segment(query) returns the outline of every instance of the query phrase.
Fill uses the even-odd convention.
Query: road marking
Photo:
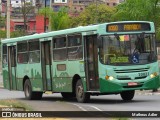
[[[80,106],[76,104],[72,104],[76,106],[83,111],[87,111],[87,110]]]
[[[102,110],[94,106],[89,106],[99,111],[103,111]]]
[[[76,106],[83,111],[88,111],[86,109],[77,104],[68,103]],[[99,111],[104,111],[95,106],[88,106],[89,107],[93,108]],[[87,107],[87,106],[86,106],[86,107]]]

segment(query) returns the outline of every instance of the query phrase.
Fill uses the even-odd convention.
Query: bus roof
[[[74,28],[67,29],[55,31],[44,33],[29,35],[15,38],[11,38],[2,40],[2,43],[6,43],[22,41],[35,39],[42,38],[57,36],[69,34],[73,33],[72,34],[76,33],[75,34],[77,33],[89,31],[93,31],[97,30],[98,25],[91,25],[89,26],[81,26]]]
[[[3,44],[8,43],[13,43],[15,42],[29,40],[38,39],[50,37],[63,35],[70,34],[74,34],[82,32],[93,31],[97,31],[99,27],[100,29],[102,25],[103,26],[106,26],[107,24],[122,23],[132,23],[130,22],[135,23],[142,22],[152,24],[154,25],[154,23],[149,21],[118,21],[116,22],[105,23],[94,25],[84,26],[80,26],[75,28],[71,28],[62,30],[55,31],[44,33],[29,35],[20,37],[14,38],[5,39],[1,41]]]

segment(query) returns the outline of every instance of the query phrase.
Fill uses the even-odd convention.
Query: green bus
[[[155,28],[153,22],[145,21],[122,21],[120,22],[113,22],[94,25],[84,26],[62,30],[39,34],[30,35],[21,37],[2,40],[2,63],[4,88],[11,90],[17,90],[24,91],[26,99],[41,99],[43,93],[48,92],[57,93],[61,93],[64,99],[76,98],[78,102],[88,102],[91,95],[98,95],[119,94],[124,101],[132,100],[135,94],[135,90],[149,90],[156,89],[160,86],[159,73],[155,40]]]

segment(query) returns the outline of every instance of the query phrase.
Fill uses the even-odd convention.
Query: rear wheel
[[[42,94],[44,93],[40,92],[34,92],[32,91],[32,87],[29,79],[27,79],[24,84],[24,92],[26,99],[31,100],[38,100],[42,98]]]
[[[78,80],[76,84],[76,97],[77,101],[83,103],[88,102],[90,98],[90,94],[85,92],[84,91],[83,85],[81,80]]]
[[[129,101],[133,99],[135,92],[135,90],[130,90],[132,91],[122,91],[124,92],[120,93],[121,97],[124,101]]]

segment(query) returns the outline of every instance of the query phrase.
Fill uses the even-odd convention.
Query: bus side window
[[[66,37],[60,37],[58,38],[54,38],[53,41],[53,60],[56,61],[60,61],[68,59],[67,58],[67,54],[66,41]]]
[[[17,59],[18,61],[16,62],[21,63],[28,63],[28,55],[27,42],[22,42],[24,43],[21,42],[19,43],[17,43],[17,49],[18,47],[17,52]]]
[[[3,45],[3,56],[2,54],[3,58],[3,62],[2,60],[3,64],[3,66],[4,68],[7,64],[7,46],[5,45]]]
[[[78,60],[83,58],[83,51],[82,42],[81,35],[71,35],[73,36],[68,36],[68,59],[71,60]]]
[[[39,63],[40,61],[40,50],[39,41],[31,41],[33,42],[29,42],[29,63]]]

